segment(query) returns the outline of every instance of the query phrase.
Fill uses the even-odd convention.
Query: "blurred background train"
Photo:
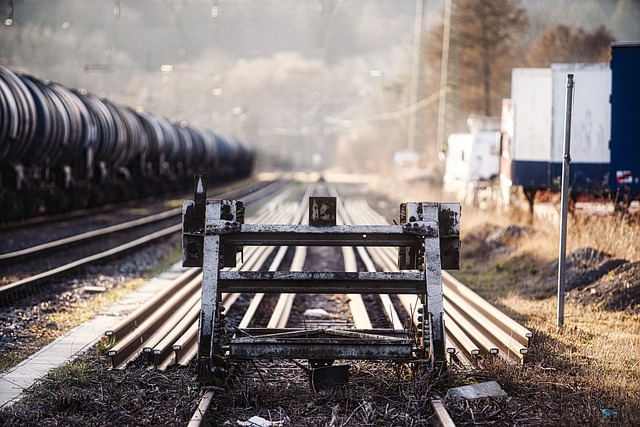
[[[72,90],[58,84],[15,72],[0,66],[0,221],[14,220],[46,214],[52,214],[193,188],[193,173],[206,173],[210,183],[249,176],[253,168],[255,152],[249,144],[233,137],[191,127],[185,122],[171,122],[167,119],[114,104],[84,91]]]
[[[557,193],[561,187],[567,84],[567,74],[574,74],[574,86],[570,150],[570,188],[572,200],[603,198],[613,201],[617,208],[626,210],[632,201],[640,199],[640,79],[640,42],[616,42],[611,45],[611,63],[583,64],[552,64],[550,68],[517,68],[512,71],[511,98],[503,100],[501,118],[469,117],[470,133],[451,135],[448,140],[443,183],[443,190],[463,202],[475,205],[512,205],[524,197],[532,212],[535,200],[542,194]]]

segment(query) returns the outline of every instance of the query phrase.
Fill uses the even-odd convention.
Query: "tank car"
[[[255,153],[250,145],[238,139],[190,126],[185,122],[172,122],[165,118],[118,105],[89,93],[70,89],[54,82],[41,80],[0,66],[0,221],[13,220],[44,214],[50,214],[165,193],[191,187],[194,173],[206,173],[212,180],[235,179],[249,175],[252,171]]]

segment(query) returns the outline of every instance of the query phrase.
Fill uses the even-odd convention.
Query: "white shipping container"
[[[550,68],[515,68],[512,72],[512,81],[511,96],[514,118],[514,132],[511,144],[511,158],[516,161],[549,161],[552,150],[551,142],[552,124],[552,73]]]
[[[609,100],[611,92],[611,71],[608,63],[596,63],[594,64],[552,64],[551,69],[553,76],[553,116],[551,161],[562,163],[564,150],[567,82],[567,74],[574,74],[574,83],[572,117],[570,153],[572,162],[581,163],[610,163],[609,144],[611,116]]]

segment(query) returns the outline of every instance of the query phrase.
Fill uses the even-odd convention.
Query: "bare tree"
[[[517,53],[520,49],[520,36],[528,24],[528,16],[517,0],[452,0],[453,4],[449,52],[447,87],[451,93],[447,98],[447,133],[467,130],[465,123],[469,114],[473,113],[488,116],[500,114],[501,99],[509,96],[511,69],[518,64]],[[432,28],[427,37],[428,41],[426,54],[428,66],[426,74],[429,92],[440,85],[440,61],[442,49],[443,25]]]
[[[511,70],[513,62],[512,50],[520,34],[528,22],[525,11],[516,0],[461,0],[454,10],[454,28],[457,28],[457,42],[459,46],[460,68],[460,89],[467,94],[465,103],[468,107],[485,116],[498,115],[502,99],[508,94]],[[453,35],[455,40],[456,31]]]
[[[582,28],[572,29],[564,25],[558,25],[546,29],[528,51],[526,56],[528,65],[534,67],[547,67],[552,63],[567,62],[571,63],[584,62],[608,62],[610,53],[609,47],[614,38],[608,30],[601,26],[592,33],[585,32]]]

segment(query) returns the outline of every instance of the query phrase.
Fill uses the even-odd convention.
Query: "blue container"
[[[610,171],[610,187],[613,192],[620,192],[632,199],[637,198],[640,193],[640,133],[639,129],[640,121],[640,64],[640,42],[621,42],[613,43],[611,49],[612,91],[610,100],[611,104],[611,133],[610,148],[611,152]]]

